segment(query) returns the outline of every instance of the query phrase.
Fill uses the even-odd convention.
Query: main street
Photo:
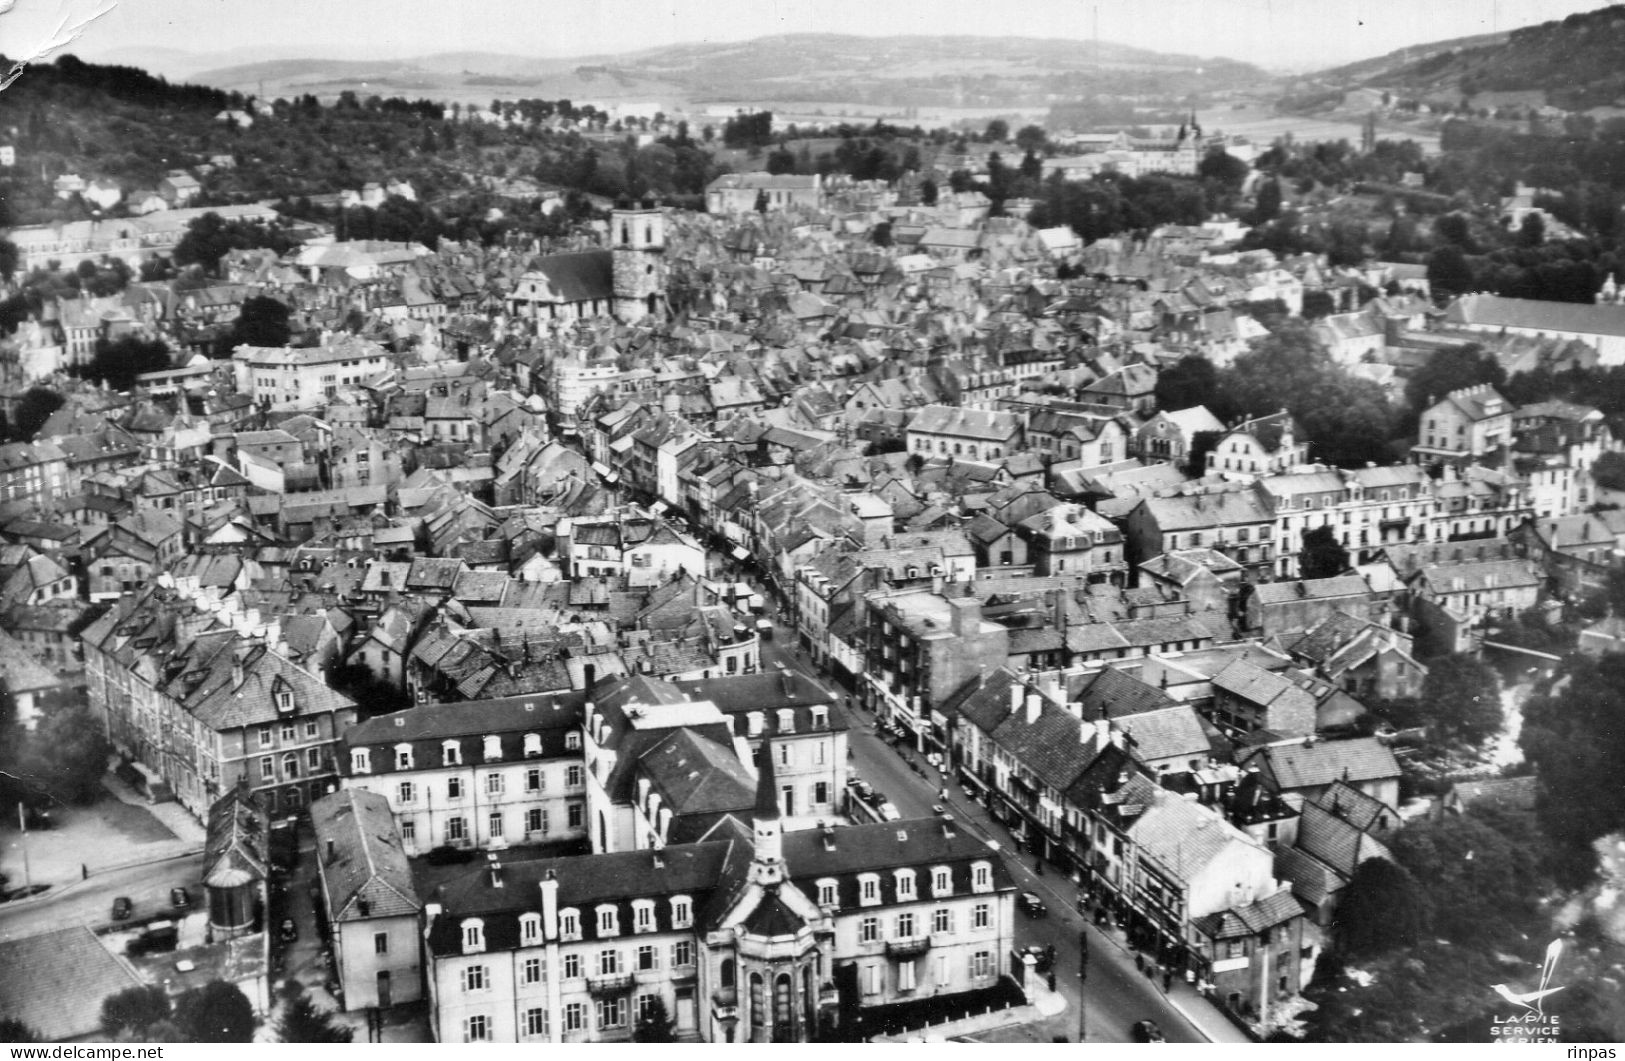
[[[93,874],[90,878],[24,901],[0,904],[0,939],[18,938],[69,925],[103,926],[112,923],[111,910],[114,898],[122,896],[132,899],[132,921],[170,915],[170,888],[187,887],[194,905],[203,901],[201,883],[203,855],[198,853],[161,861]]]
[[[928,766],[917,752],[909,750],[906,758],[875,733],[874,716],[854,706],[845,711],[851,724],[849,773],[867,781],[895,805],[904,819],[933,818],[944,786],[948,791],[946,805],[958,825],[973,835],[996,843],[1020,890],[1038,893],[1049,909],[1048,917],[1036,920],[1016,912],[1016,946],[1056,946],[1056,988],[1068,1000],[1065,1034],[1077,1040],[1080,990],[1084,1000],[1085,1041],[1113,1043],[1132,1042],[1131,1026],[1142,1019],[1157,1022],[1169,1042],[1204,1042],[1208,1039],[1167,1000],[1159,982],[1144,977],[1121,941],[1121,934],[1104,934],[1076,911],[1077,890],[1069,880],[1052,869],[1036,876],[1031,861],[1014,856],[1009,833],[980,806]],[[777,624],[774,639],[763,645],[763,669],[789,666],[826,683],[843,695],[847,691],[819,674],[794,647],[794,632]],[[1079,981],[1080,931],[1088,934],[1087,980]],[[914,772],[907,760],[919,762],[924,774]]]

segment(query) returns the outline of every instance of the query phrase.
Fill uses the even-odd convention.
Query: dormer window
[[[559,930],[561,939],[565,941],[579,940],[581,936],[580,919],[579,911],[574,908],[565,908],[559,912]]]
[[[572,730],[566,736],[566,749],[570,751],[578,751],[581,747],[581,732]]]
[[[462,952],[465,954],[483,952],[486,948],[483,922],[480,918],[465,919],[462,923]]]
[[[352,754],[351,767],[352,773],[359,774],[370,773],[370,752],[366,749],[353,749]]]
[[[933,897],[940,898],[952,895],[952,876],[951,869],[946,866],[937,866],[932,868],[932,891]]]
[[[980,861],[972,864],[972,887],[974,892],[989,892],[993,890],[991,864],[985,861]]]
[[[814,707],[811,712],[811,724],[813,728],[825,728],[828,724],[828,715],[827,708],[821,707]]]
[[[527,732],[524,736],[524,743],[523,754],[528,758],[541,757],[543,753],[541,734]]]
[[[879,875],[870,873],[859,875],[859,893],[860,905],[867,906],[880,904]]]
[[[689,928],[692,923],[692,899],[687,896],[675,896],[671,899],[672,909],[672,928]]]
[[[605,904],[596,907],[597,923],[597,932],[600,937],[618,935],[620,931],[618,923],[618,908],[612,904]]]
[[[817,902],[821,907],[834,908],[838,906],[838,882],[832,878],[825,878],[817,881]]]
[[[653,900],[636,900],[632,903],[634,922],[633,929],[634,933],[646,933],[656,931],[654,904]]]
[[[778,732],[782,734],[794,733],[795,728],[795,714],[794,709],[781,709],[777,712]]]
[[[535,944],[541,942],[542,934],[541,915],[534,913],[527,913],[520,917],[521,940],[523,944]]]
[[[764,720],[763,716],[761,712],[750,712],[747,716],[747,736],[754,737],[760,736],[763,730]]]
[[[448,740],[443,743],[443,765],[461,765],[461,751],[459,742],[455,740]]]
[[[502,757],[501,737],[494,735],[488,735],[483,738],[482,756],[485,762],[499,761]]]
[[[291,687],[279,679],[274,692],[274,698],[276,709],[279,714],[290,714],[294,712],[295,708],[294,696]]]
[[[916,877],[913,869],[902,869],[895,872],[895,882],[898,901],[911,901],[916,898],[915,889]]]

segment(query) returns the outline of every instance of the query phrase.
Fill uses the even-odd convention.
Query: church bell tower
[[[613,289],[616,317],[628,322],[661,315],[664,309],[666,281],[664,214],[652,200],[644,200],[640,205],[629,202],[618,203],[611,213],[610,228],[613,268]]]

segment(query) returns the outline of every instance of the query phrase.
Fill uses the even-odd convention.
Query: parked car
[[[120,896],[115,898],[113,902],[111,915],[114,920],[124,920],[131,917],[133,910],[132,902],[128,897]]]
[[[1143,1020],[1135,1023],[1131,1028],[1132,1036],[1136,1042],[1147,1043],[1164,1043],[1166,1040],[1160,1028],[1154,1021]]]
[[[291,918],[282,920],[279,931],[280,939],[286,943],[298,940],[298,931],[296,922]]]
[[[878,810],[882,820],[887,822],[900,820],[901,815],[896,806],[888,801],[880,803]]]
[[[1039,896],[1030,892],[1022,892],[1018,897],[1017,904],[1020,910],[1030,918],[1042,918],[1047,917],[1047,908]]]
[[[869,798],[873,791],[870,785],[865,781],[859,778],[853,778],[848,781],[848,787],[861,799],[865,799]]]
[[[175,887],[170,889],[170,901],[173,908],[179,910],[184,910],[189,908],[191,904],[190,895],[184,887]]]
[[[42,883],[10,889],[4,892],[0,899],[7,902],[30,897],[48,891],[52,885]]]

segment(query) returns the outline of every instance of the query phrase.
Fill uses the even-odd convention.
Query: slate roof
[[[613,295],[613,263],[612,252],[607,250],[593,250],[573,253],[549,255],[536,258],[530,264],[530,269],[544,274],[555,292],[567,303],[611,299]]]
[[[1195,926],[1211,938],[1218,940],[1239,938],[1263,934],[1271,928],[1288,923],[1303,914],[1303,909],[1291,889],[1283,888],[1269,896],[1242,907],[1234,908],[1198,919]]]
[[[1485,294],[1462,296],[1449,306],[1445,315],[1445,323],[1490,328],[1519,327],[1545,332],[1625,336],[1625,308],[1611,305],[1598,305],[1509,298]]]
[[[667,730],[665,736],[638,756],[638,769],[646,775],[676,816],[749,811],[755,799],[756,780],[731,748],[687,729]]]
[[[203,882],[207,887],[228,888],[267,879],[267,861],[269,817],[246,792],[233,788],[218,799],[209,809],[204,850]]]
[[[88,926],[79,925],[0,942],[0,1012],[37,1030],[47,1042],[75,1039],[100,1031],[101,1003],[107,996],[142,984],[134,970],[108,950]]]
[[[382,917],[414,916],[421,908],[387,797],[360,789],[345,788],[316,800],[309,809],[317,848],[316,858],[331,923]]]
[[[1329,786],[1340,779],[1354,783],[1400,777],[1400,767],[1390,748],[1372,736],[1347,740],[1329,741],[1316,740],[1297,743],[1261,747],[1243,759],[1240,765],[1255,761],[1281,792]]]
[[[1216,811],[1164,789],[1155,789],[1153,801],[1127,830],[1132,841],[1182,881],[1189,881],[1235,844],[1263,851],[1263,846],[1230,824]]]
[[[1255,588],[1254,596],[1261,606],[1291,603],[1300,600],[1322,600],[1337,597],[1369,595],[1369,588],[1364,578],[1358,575],[1344,575],[1327,578],[1287,581],[1258,584]]]
[[[483,762],[483,738],[488,735],[500,737],[502,762],[525,759],[524,740],[526,733],[540,734],[544,759],[566,756],[566,733],[580,725],[586,694],[574,692],[541,694],[445,704],[427,704],[367,720],[348,729],[343,737],[347,749],[370,748],[370,774],[395,773],[395,745],[412,744],[415,770],[440,766],[444,740],[461,739],[464,762]],[[352,773],[348,755],[340,766],[345,775]]]

